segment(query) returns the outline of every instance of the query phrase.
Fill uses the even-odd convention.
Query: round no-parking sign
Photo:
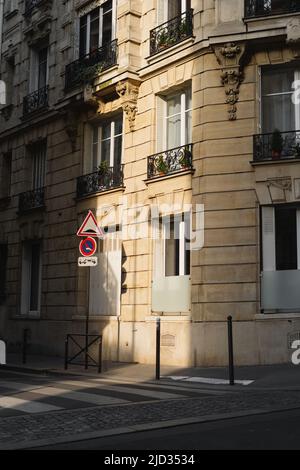
[[[82,256],[87,257],[93,256],[95,253],[97,249],[97,244],[95,240],[91,237],[88,237],[80,241],[79,248],[79,250]]]

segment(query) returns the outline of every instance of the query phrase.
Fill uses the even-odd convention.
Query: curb
[[[146,431],[150,431],[173,427],[178,427],[192,424],[213,422],[223,420],[236,419],[245,417],[262,415],[295,410],[299,409],[300,407],[290,407],[282,409],[270,408],[269,410],[257,409],[250,410],[233,413],[229,413],[210,415],[205,415],[201,417],[189,418],[181,418],[181,419],[156,422],[144,424],[140,424],[127,427],[123,427],[102,431],[97,431],[82,433],[71,436],[65,436],[57,438],[40,439],[33,441],[23,443],[15,444],[0,445],[0,450],[6,450],[37,449],[41,447],[52,446],[59,444],[64,444],[95,439]]]

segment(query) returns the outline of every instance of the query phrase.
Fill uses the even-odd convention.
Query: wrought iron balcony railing
[[[267,16],[271,15],[284,14],[296,12],[300,12],[300,4],[299,0],[245,0],[245,18],[251,18]]]
[[[33,190],[29,191],[19,194],[19,213],[23,213],[31,210],[39,208],[43,208],[45,205],[45,188],[40,188]]]
[[[25,3],[25,15],[29,15],[35,7],[36,7],[44,0],[26,0]]]
[[[49,88],[50,87],[46,86],[26,96],[23,101],[23,115],[25,116],[33,112],[38,111],[42,109],[47,107],[48,105]]]
[[[150,55],[153,55],[182,41],[187,38],[192,36],[193,32],[193,11],[194,10],[190,9],[179,16],[172,19],[151,30],[150,33]]]
[[[80,198],[93,194],[119,188],[123,186],[124,174],[124,165],[116,165],[118,166],[104,168],[89,174],[81,176],[77,178],[77,197]]]
[[[281,132],[283,133],[278,132],[263,134],[253,135],[253,158],[254,162],[269,161],[274,160],[295,159],[300,158],[300,129],[299,131]]]
[[[117,50],[118,52],[117,40],[115,40],[110,43],[69,64],[66,66],[65,75],[65,88],[68,89],[80,85],[84,82],[94,79],[96,75],[107,69],[108,69],[117,63]]]
[[[162,152],[148,157],[148,170],[147,174],[149,179],[184,171],[185,170],[193,170],[192,159],[192,144],[188,144],[183,146]]]

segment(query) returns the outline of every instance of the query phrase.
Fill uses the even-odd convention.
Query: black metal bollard
[[[26,328],[27,329],[23,329],[23,335],[22,352],[22,363],[25,364],[27,363],[27,356],[28,338],[28,334],[29,330]]]
[[[233,342],[232,323],[232,316],[228,316],[227,320],[228,338],[228,346],[229,366],[229,381],[230,385],[234,385],[235,384],[234,379],[234,365],[233,346]]]
[[[156,321],[156,380],[159,380],[160,378],[160,335],[161,337],[160,333],[161,323],[160,318],[157,318]]]
[[[67,337],[65,341],[65,360],[64,369],[67,370],[68,368],[68,356],[69,342],[69,338],[67,334]]]
[[[102,335],[100,338],[98,349],[99,347],[98,352],[98,373],[101,373],[102,371]]]

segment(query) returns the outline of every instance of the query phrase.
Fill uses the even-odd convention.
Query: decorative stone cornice
[[[126,113],[128,120],[130,131],[134,130],[135,119],[137,111],[137,103],[139,87],[137,82],[134,82],[130,80],[125,80],[127,81],[122,81],[117,83],[116,87],[116,91],[120,98],[121,98],[121,102],[123,110]]]
[[[228,119],[232,121],[237,119],[237,108],[236,104],[239,99],[239,93],[240,85],[243,80],[243,72],[241,69],[241,64],[245,51],[245,43],[232,43],[234,42],[221,45],[217,45],[213,46],[214,51],[222,70],[221,75],[221,82],[225,89],[226,98],[226,102],[228,105]]]
[[[95,110],[97,114],[101,114],[104,110],[105,104],[99,98],[94,95],[94,88],[92,83],[85,83],[83,91],[84,103]]]

